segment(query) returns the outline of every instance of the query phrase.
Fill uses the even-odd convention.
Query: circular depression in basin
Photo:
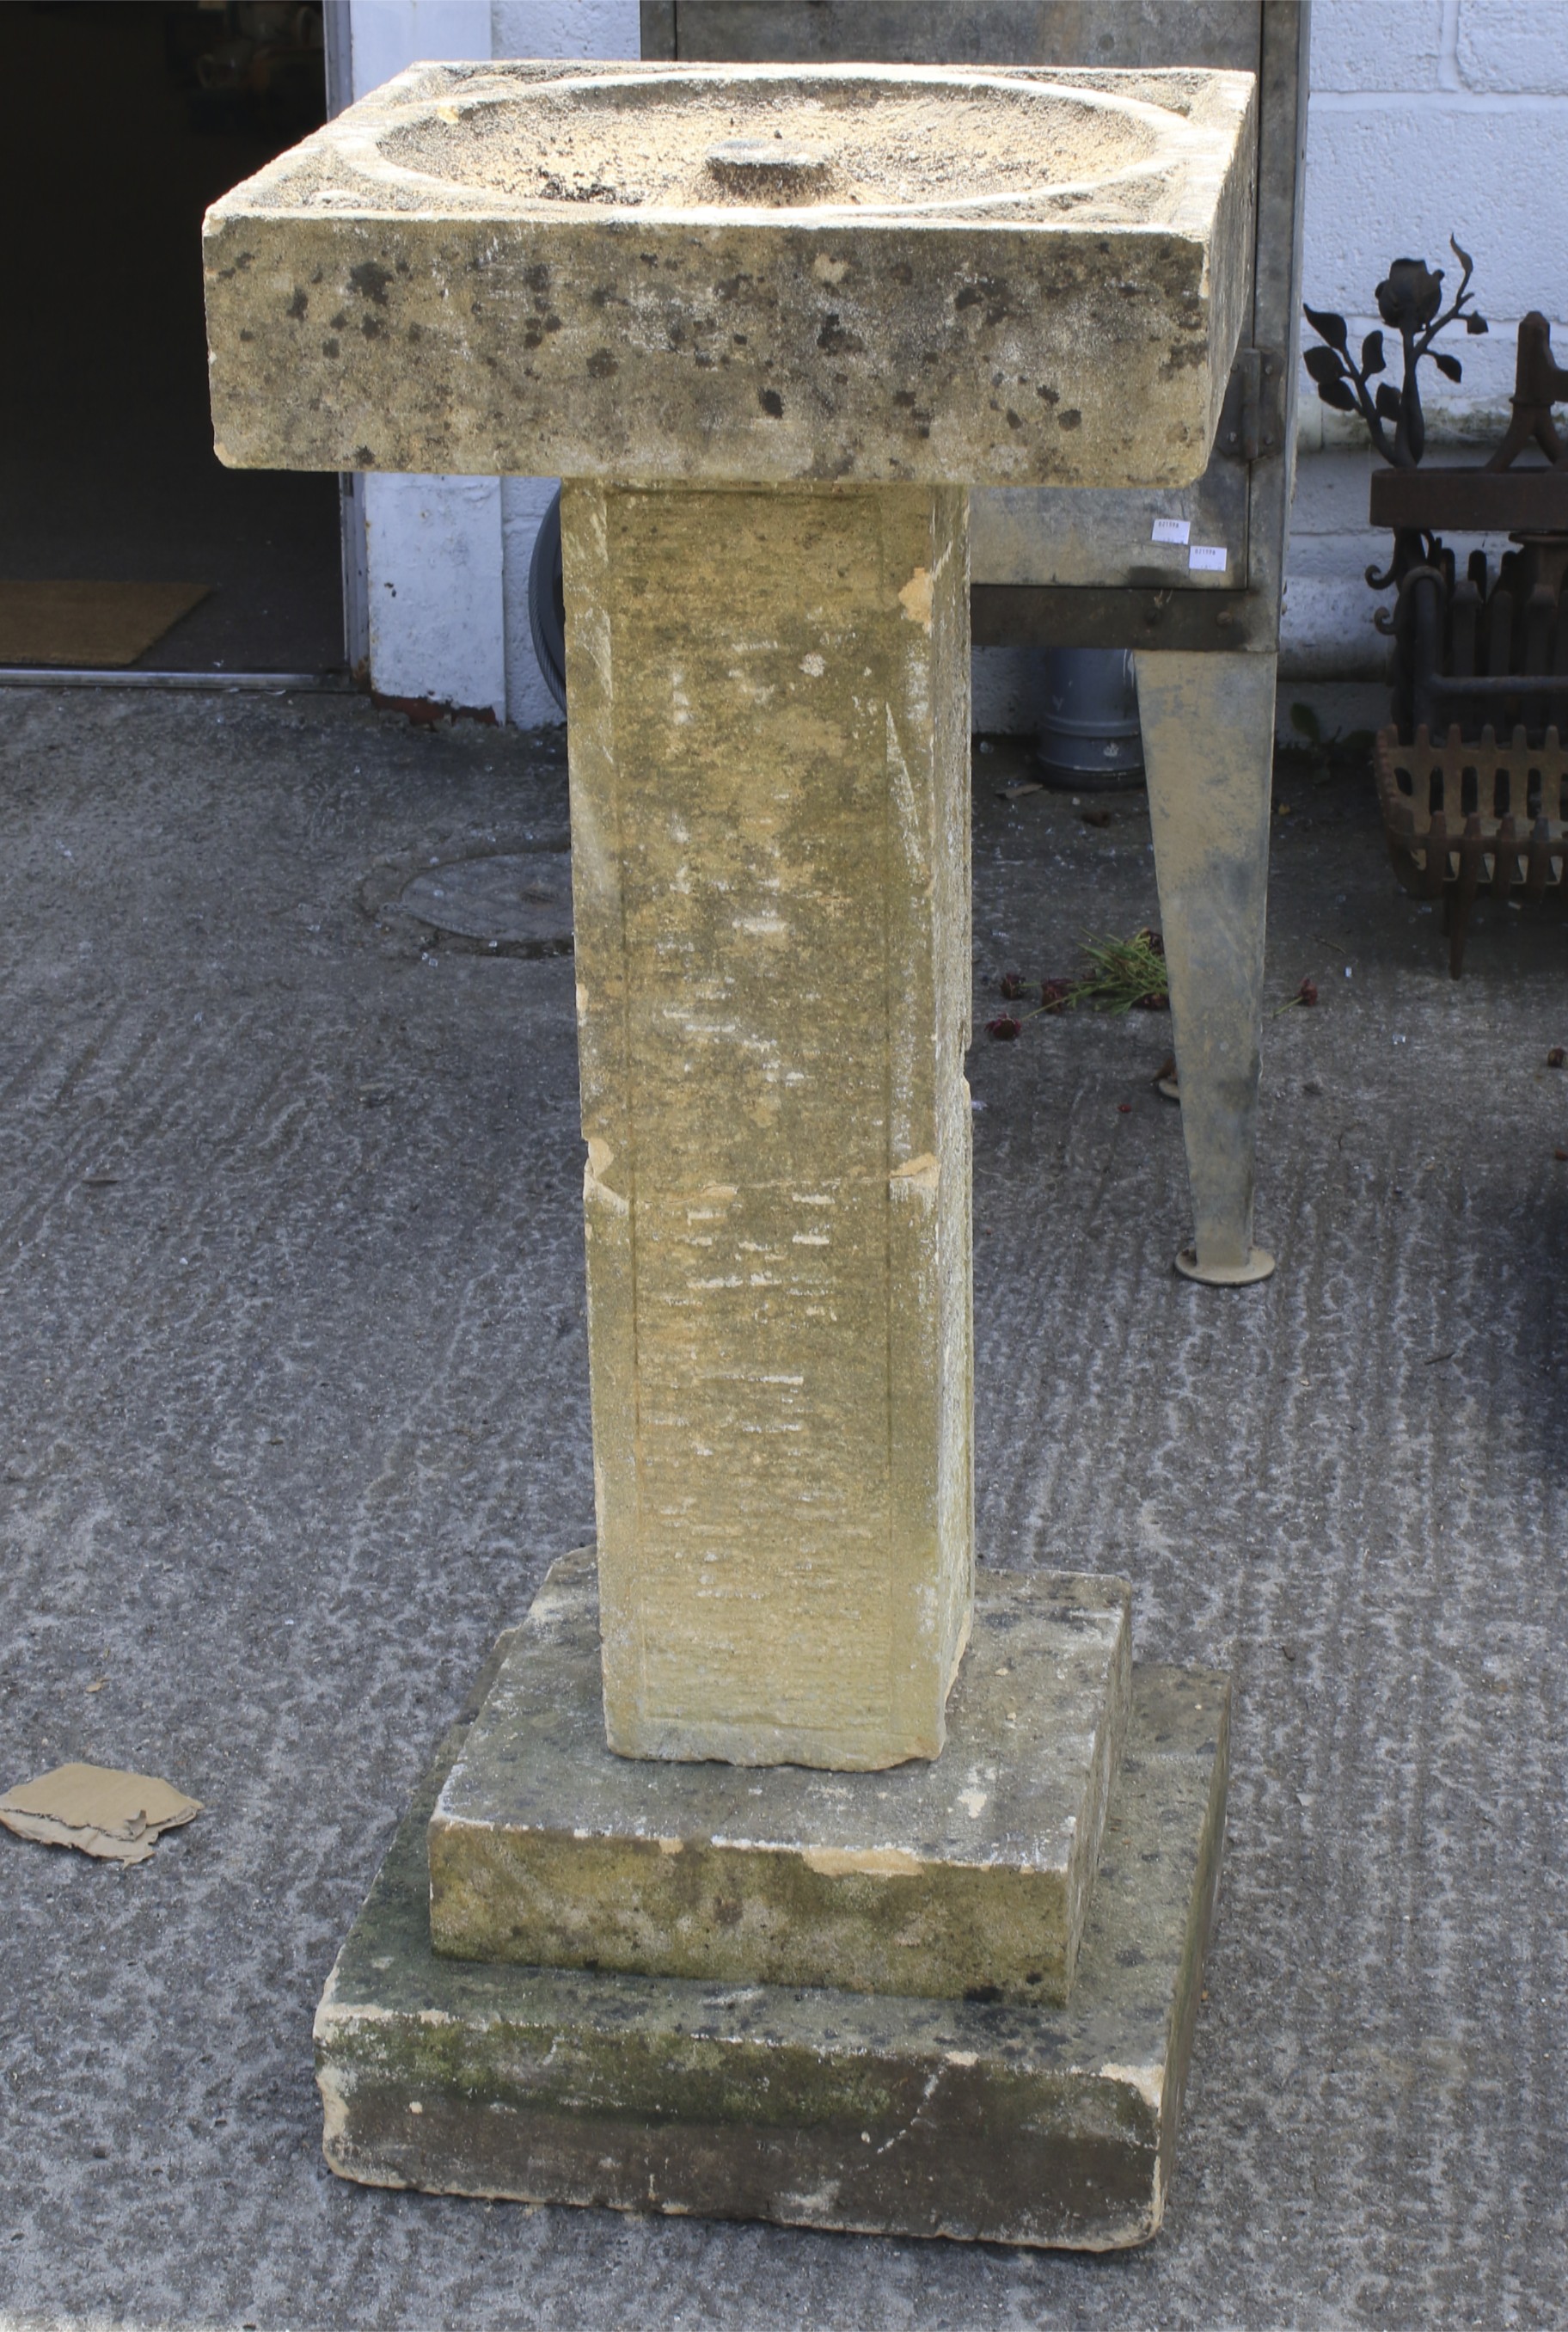
[[[1089,189],[1162,160],[1164,117],[1154,108],[1090,91],[952,70],[910,68],[897,75],[839,67],[814,73],[798,69],[587,76],[488,91],[481,82],[378,138],[381,158],[398,170],[546,211],[599,209],[662,212],[761,207],[948,212]]]

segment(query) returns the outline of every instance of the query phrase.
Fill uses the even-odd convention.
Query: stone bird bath
[[[1246,301],[1254,92],[1245,74],[523,65],[416,66],[214,205],[204,236],[217,450],[236,465],[561,474],[597,1553],[559,1564],[405,1830],[336,1971],[317,2029],[333,2166],[382,2183],[1105,2248],[1152,2234],[1162,2210],[1223,1810],[1224,1680],[1128,1669],[1126,1590],[1118,1582],[983,1572],[976,1598],[972,1485],[967,487],[1183,484],[1206,464]],[[1144,1847],[1101,1860],[1106,1821]]]

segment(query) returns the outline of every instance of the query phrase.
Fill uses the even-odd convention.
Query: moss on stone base
[[[430,1811],[462,1737],[456,1729],[404,1826],[334,1971],[317,2017],[327,2159],[339,2174],[374,2184],[476,2195],[765,2220],[837,2229],[1111,2250],[1148,2240],[1162,2222],[1220,1858],[1225,1790],[1229,1684],[1210,1672],[1136,1670],[1132,1716],[1072,1999],[1063,2009],[911,1999],[451,1962],[431,1951],[423,1835]]]

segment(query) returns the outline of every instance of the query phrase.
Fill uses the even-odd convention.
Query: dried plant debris
[[[1304,976],[1296,990],[1275,1008],[1274,1018],[1296,1007],[1311,1008],[1317,1006],[1319,991],[1316,983],[1309,976]]]
[[[72,1762],[0,1795],[0,1822],[22,1838],[73,1848],[96,1858],[133,1864],[147,1860],[163,1831],[186,1823],[203,1810],[200,1803],[158,1778]]]
[[[1143,928],[1127,940],[1110,938],[1085,942],[1084,951],[1091,969],[1077,985],[1072,1000],[1088,1002],[1098,1009],[1120,1015],[1133,1009],[1157,1010],[1169,1008],[1168,981],[1162,935],[1156,930]]]
[[[996,1040],[1016,1038],[1023,1020],[1084,1004],[1117,1015],[1135,1009],[1161,1010],[1169,1008],[1168,982],[1162,933],[1145,926],[1126,940],[1111,937],[1082,942],[1087,971],[1077,980],[1048,979],[1041,983],[1041,1004],[1021,1018],[1005,1014],[985,1023],[987,1034]],[[1012,1002],[1022,998],[1030,985],[1018,970],[1008,970],[996,983],[1003,997]]]

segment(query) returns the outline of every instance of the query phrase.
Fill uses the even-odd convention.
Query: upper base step
[[[1068,1998],[1128,1707],[1131,1589],[1118,1580],[981,1570],[971,1639],[948,1703],[948,1743],[941,1757],[867,1773],[627,1758],[606,1749],[601,1694],[597,1589],[591,1551],[557,1562],[508,1651],[437,1804],[429,1834],[432,1936],[436,1950],[464,1958],[906,1994]]]

